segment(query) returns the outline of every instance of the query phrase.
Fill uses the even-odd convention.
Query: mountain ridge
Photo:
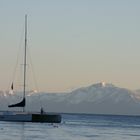
[[[54,112],[73,113],[77,113],[98,114],[105,114],[126,115],[140,115],[140,93],[137,89],[137,91],[133,91],[125,88],[121,88],[109,83],[102,82],[100,83],[93,84],[91,85],[86,87],[82,87],[74,90],[68,93],[68,92],[61,94],[63,93],[43,93],[41,92],[37,93],[29,92],[27,94],[27,103],[26,110],[29,111],[36,111],[40,110],[40,106],[44,106],[43,107],[46,112]],[[2,92],[0,92],[0,105],[1,103],[0,109],[3,110],[9,110],[8,105],[8,103],[17,102],[17,100],[20,100],[20,95],[22,94],[17,93],[10,95],[10,94],[6,92],[2,94]]]

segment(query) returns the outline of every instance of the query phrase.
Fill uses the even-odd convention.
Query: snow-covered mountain
[[[139,90],[135,91],[132,91],[124,88],[120,88],[115,86],[111,84],[99,83],[86,87],[80,88],[68,93],[33,93],[29,92],[27,98],[27,103],[26,110],[32,111],[30,110],[36,111],[40,110],[40,106],[42,105],[43,106],[45,111],[52,112],[76,113],[84,113],[105,114],[111,114],[140,115],[140,94]],[[14,95],[10,95],[7,93],[3,93],[1,90],[0,95],[0,109],[3,110],[5,109],[8,110],[7,104],[18,102],[21,98],[21,94],[17,93]]]

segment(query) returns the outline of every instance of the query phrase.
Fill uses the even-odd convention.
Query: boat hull
[[[44,123],[42,122],[47,123],[61,123],[61,115],[57,114],[40,114],[35,113],[31,114],[4,114],[0,115],[0,121],[5,121],[20,122],[40,122]]]
[[[32,114],[32,122],[42,122],[55,123],[61,123],[61,115],[57,114]]]

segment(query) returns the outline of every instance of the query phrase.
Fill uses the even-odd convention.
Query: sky
[[[24,25],[24,17],[26,13],[28,16],[28,45],[31,55],[37,85],[40,91],[53,92],[67,91],[75,88],[89,85],[103,81],[108,83],[112,83],[118,86],[130,89],[140,89],[140,21],[140,0],[23,0],[0,0],[0,52],[0,90],[7,90],[10,84],[15,66],[19,47],[21,43],[21,38],[25,36],[23,35]]]

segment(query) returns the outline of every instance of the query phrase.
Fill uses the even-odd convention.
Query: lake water
[[[73,115],[67,114],[63,115],[62,114],[63,119],[61,124],[56,124],[36,123],[24,123],[16,122],[18,123],[12,122],[0,122],[0,140],[126,140],[140,140],[140,117],[130,116],[124,116],[104,115]]]

